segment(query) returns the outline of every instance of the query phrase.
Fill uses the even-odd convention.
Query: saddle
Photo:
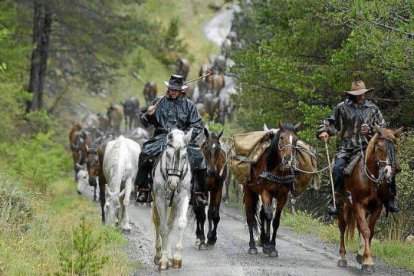
[[[354,155],[349,163],[343,170],[344,174],[348,176],[351,175],[355,167],[358,163],[362,155],[361,152],[359,152],[355,155]]]

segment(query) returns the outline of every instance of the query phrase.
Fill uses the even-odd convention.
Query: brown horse
[[[157,86],[155,83],[151,82],[147,82],[144,87],[144,88],[143,92],[146,103],[148,105],[156,98],[157,94]]]
[[[208,209],[209,230],[207,236],[208,240],[206,246],[213,247],[217,239],[217,227],[220,220],[219,212],[222,196],[223,184],[227,176],[226,152],[221,148],[220,139],[223,133],[223,129],[219,134],[211,133],[206,129],[203,130],[207,140],[203,143],[201,148],[206,160],[207,166],[207,178],[206,176],[207,189],[210,193],[210,199]],[[206,219],[205,208],[194,203],[193,207],[197,222],[196,237],[197,235],[197,242],[200,241],[199,249],[206,249],[204,229],[204,224]]]
[[[216,96],[218,96],[221,90],[225,85],[225,82],[224,75],[222,74],[215,73],[206,77],[206,81],[208,85],[208,88],[216,92]]]
[[[244,202],[250,237],[249,248],[249,254],[257,254],[257,250],[253,234],[254,230],[257,229],[258,218],[256,217],[256,213],[259,206],[259,196],[261,196],[262,202],[262,206],[260,211],[261,231],[260,239],[263,246],[263,252],[272,257],[277,257],[278,253],[276,249],[276,235],[280,222],[281,213],[287,201],[289,190],[297,196],[312,182],[313,174],[296,171],[296,167],[304,171],[309,171],[307,165],[296,159],[299,150],[296,145],[298,140],[296,133],[299,125],[286,124],[280,127],[279,131],[272,137],[271,145],[260,158],[257,163],[253,164],[250,174],[250,180],[243,186],[244,196]],[[274,219],[271,206],[273,197],[277,200],[277,207]],[[271,240],[270,238],[270,225],[273,217],[273,232]],[[269,172],[266,177],[261,177],[262,173]]]
[[[382,129],[375,127],[376,133],[371,139],[365,152],[354,169],[351,175],[345,177],[345,183],[342,194],[349,190],[350,197],[344,197],[338,198],[340,209],[338,219],[338,226],[340,230],[340,258],[338,261],[338,266],[345,267],[347,264],[344,237],[346,232],[352,237],[356,225],[361,237],[361,247],[357,255],[357,261],[362,264],[362,270],[368,272],[374,272],[374,264],[370,247],[375,229],[375,224],[381,213],[383,204],[389,197],[390,193],[388,185],[393,179],[395,175],[400,169],[397,161],[395,148],[397,143],[396,137],[398,137],[403,128],[393,131],[389,129],[382,128]]]
[[[100,151],[101,147],[104,147],[109,141],[113,140],[113,136],[114,135],[110,134],[109,135],[102,137],[101,137],[94,141],[94,142],[87,152],[87,157],[86,161],[87,169],[89,177],[88,181],[90,186],[94,187],[94,191],[93,200],[97,202],[97,189],[98,185],[97,180],[97,178],[99,182],[100,174],[102,172],[101,167],[101,161],[100,163],[98,152]],[[102,153],[101,153],[103,157],[104,150]]]
[[[107,115],[110,123],[111,129],[112,127],[112,133],[116,136],[114,137],[118,137],[120,134],[121,123],[124,118],[124,113],[122,105],[112,104],[108,107],[107,111]]]
[[[77,182],[77,172],[78,172],[80,168],[80,164],[82,163],[82,153],[78,144],[77,143],[78,139],[77,138],[82,131],[85,127],[82,123],[75,123],[77,124],[73,125],[69,135],[70,148],[71,150],[74,164],[75,178],[75,182]]]
[[[175,73],[179,75],[183,76],[184,80],[186,80],[189,72],[190,66],[189,67],[189,62],[187,59],[183,58],[177,58],[175,65]]]

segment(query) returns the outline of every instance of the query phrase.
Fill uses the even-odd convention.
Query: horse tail
[[[352,206],[348,205],[349,204],[344,204],[343,215],[345,220],[346,226],[346,230],[345,234],[346,236],[346,240],[353,240],[355,235],[355,228],[357,224],[356,217],[353,209]]]

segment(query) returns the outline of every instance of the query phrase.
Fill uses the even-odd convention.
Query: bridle
[[[365,169],[364,170],[367,177],[372,181],[378,184],[384,183],[385,177],[385,170],[387,166],[391,167],[391,173],[394,173],[396,165],[395,152],[395,146],[393,142],[390,138],[381,137],[377,137],[374,146],[375,162],[379,170],[378,177],[377,177],[372,173],[369,170],[368,165],[367,167],[365,157],[364,160],[364,165]],[[377,153],[377,146],[378,148],[377,142],[383,140],[387,141],[386,142],[386,149],[387,155],[385,160],[381,159]],[[364,157],[364,155],[362,151],[362,146],[361,148],[362,156]]]
[[[165,182],[166,184],[169,177],[174,176],[179,178],[179,184],[186,175],[188,171],[188,163],[186,159],[187,158],[180,158],[182,150],[186,149],[186,147],[176,149],[173,145],[172,143],[168,143],[167,148],[165,152],[165,156],[167,153],[167,149],[171,147],[174,151],[172,162],[171,162],[164,168],[162,160],[160,163],[160,170],[162,175]]]

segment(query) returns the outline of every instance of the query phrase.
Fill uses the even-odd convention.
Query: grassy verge
[[[113,229],[102,226],[97,211],[97,205],[75,194],[75,188],[72,180],[68,178],[63,178],[52,184],[48,189],[47,196],[31,195],[22,188],[18,191],[14,190],[13,194],[9,193],[9,197],[2,197],[17,202],[21,202],[26,207],[28,215],[17,221],[5,220],[6,214],[2,213],[0,224],[0,274],[11,275],[38,275],[55,274],[63,271],[61,253],[65,253],[75,260],[73,237],[83,218],[91,235],[87,238],[99,242],[99,246],[90,255],[99,259],[103,257],[107,259],[98,274],[111,275],[127,275],[140,265],[132,264],[128,259],[124,251],[125,241],[121,233]],[[5,191],[7,185],[15,183],[1,179],[1,188]],[[6,204],[4,200],[2,208]]]
[[[282,215],[281,221],[281,225],[291,229],[300,234],[316,235],[326,242],[331,243],[339,243],[339,230],[336,224],[326,225],[313,218],[309,214],[302,212],[298,212],[297,215],[293,215],[286,212]],[[374,239],[372,245],[373,254],[391,265],[409,270],[409,271],[414,272],[414,246],[398,241],[393,240],[389,241],[381,241]],[[358,244],[356,239],[347,243],[347,252],[356,252],[358,249]]]

